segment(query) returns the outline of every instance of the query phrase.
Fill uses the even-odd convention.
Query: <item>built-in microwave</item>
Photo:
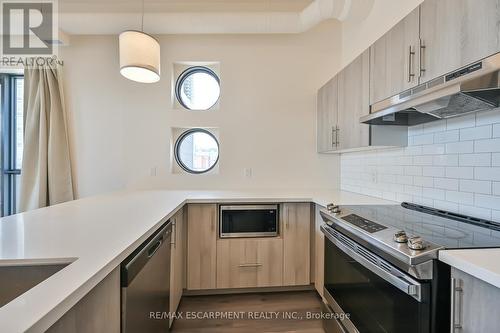
[[[241,203],[236,205],[220,205],[219,216],[219,234],[220,238],[251,237],[274,237],[279,235],[279,205],[275,204],[245,205]]]

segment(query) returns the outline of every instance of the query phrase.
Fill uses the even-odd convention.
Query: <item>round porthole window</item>
[[[201,129],[191,129],[184,132],[176,141],[174,149],[176,161],[182,169],[190,173],[198,174],[207,172],[214,168],[218,161],[219,157],[219,144],[215,136],[207,130]]]
[[[220,96],[220,80],[214,71],[206,67],[197,66],[195,67],[190,67],[181,74],[177,80],[175,89],[176,97],[180,104],[187,109],[192,110],[208,110],[216,104]]]

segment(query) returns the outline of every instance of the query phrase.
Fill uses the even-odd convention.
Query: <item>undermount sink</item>
[[[0,266],[0,308],[56,273],[71,263],[72,262],[59,263],[16,264]]]

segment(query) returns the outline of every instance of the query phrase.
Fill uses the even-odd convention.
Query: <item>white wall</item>
[[[261,35],[165,36],[160,38],[162,53],[162,79],[158,84],[145,85],[129,81],[120,76],[118,65],[118,40],[116,36],[73,36],[69,47],[63,47],[60,53],[64,63],[66,96],[69,115],[71,148],[78,196],[83,196],[130,187],[148,187],[178,189],[313,188],[338,188],[338,157],[316,154],[315,110],[317,89],[337,71],[340,65],[340,28],[334,21],[323,24],[306,33],[298,35]],[[171,64],[176,61],[220,61],[222,89],[220,109],[214,112],[197,113],[171,109]],[[220,128],[220,170],[218,175],[180,175],[170,173],[170,127],[182,127],[204,126]],[[253,178],[244,178],[244,168],[253,168]],[[157,176],[151,176],[150,168],[157,168]]]
[[[409,128],[409,144],[407,148],[341,155],[341,188],[347,190],[392,200],[411,202],[482,218],[491,219],[500,222],[500,109],[487,112],[483,112],[415,126]]]

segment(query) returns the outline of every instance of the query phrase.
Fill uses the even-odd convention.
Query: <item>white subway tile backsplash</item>
[[[493,182],[492,185],[492,191],[493,195],[495,195],[500,196],[500,182]]]
[[[474,114],[470,114],[464,116],[455,118],[451,118],[447,120],[447,130],[452,130],[471,127],[475,127],[476,123],[476,115]]]
[[[445,171],[446,171],[445,167],[435,166],[426,166],[422,167],[423,174],[421,175],[425,176],[440,177],[444,177],[445,175]]]
[[[434,144],[432,145],[427,145],[423,146],[422,150],[422,154],[425,155],[437,155],[444,154],[445,152],[445,145],[443,144]]]
[[[496,123],[500,123],[500,112],[497,111],[500,109],[495,109],[490,111],[478,112],[476,115],[476,125],[479,126],[483,125]]]
[[[457,203],[453,203],[446,201],[438,200],[434,200],[434,208],[450,211],[457,212],[459,211],[459,206]]]
[[[500,167],[476,167],[474,171],[475,179],[482,180],[500,181]]]
[[[446,167],[446,177],[448,178],[469,179],[473,179],[474,177],[474,168],[470,167]]]
[[[341,189],[376,196],[395,201],[406,201],[500,222],[500,108],[492,111],[466,115],[461,117],[409,127],[409,146],[404,148],[363,152],[354,152],[341,155]]]
[[[498,222],[500,222],[500,210],[492,210],[492,220]]]
[[[492,214],[490,209],[476,207],[474,206],[464,205],[460,205],[459,208],[459,213],[465,215],[472,216],[484,219],[491,220]]]
[[[467,180],[466,180],[462,179],[459,186],[460,191],[465,192],[469,192],[485,194],[491,194],[492,189],[492,185],[490,181]]]
[[[500,137],[500,124],[495,124],[494,123],[493,128],[492,134],[493,138],[497,138]]]
[[[420,145],[433,144],[434,142],[434,134],[430,133],[431,134],[425,134],[413,136],[409,137],[409,143],[412,145]]]
[[[404,188],[404,193],[416,196],[422,196],[422,187],[418,186],[409,185],[405,185]]]
[[[464,142],[460,142],[448,143],[446,145],[446,152],[447,154],[460,153],[472,153],[474,150],[474,142],[472,141],[462,141]]]
[[[423,133],[430,133],[441,132],[446,130],[446,120],[437,120],[439,121],[435,121],[428,123],[423,124]]]
[[[475,206],[480,207],[494,209],[500,209],[500,197],[498,196],[484,195],[480,194],[476,194],[475,197]]]
[[[440,189],[451,190],[455,190],[455,191],[459,190],[459,181],[458,179],[446,178],[434,178],[434,187]]]
[[[412,185],[413,183],[413,177],[411,176],[397,176],[397,183],[407,185]]]
[[[422,174],[422,167],[420,166],[406,166],[405,165],[404,170],[405,175],[416,176],[421,176]]]
[[[446,192],[444,190],[432,188],[428,188],[424,187],[422,190],[422,196],[425,198],[427,198],[439,200],[445,200],[445,194]]]
[[[460,141],[472,140],[483,139],[491,138],[492,136],[492,128],[491,124],[486,126],[482,126],[469,128],[460,129]]]
[[[445,143],[459,141],[459,130],[455,130],[451,131],[448,131],[436,133],[434,135],[434,143]]]
[[[471,205],[474,203],[474,194],[472,193],[461,192],[455,191],[446,191],[445,195],[446,201],[462,204]]]
[[[433,165],[440,166],[458,166],[459,164],[459,155],[455,154],[453,155],[438,155],[433,157]]]
[[[433,156],[427,155],[423,155],[419,156],[413,156],[413,163],[414,165],[429,166],[433,165]]]
[[[500,166],[500,153],[493,153],[492,156],[492,166]]]
[[[475,141],[474,146],[474,151],[479,153],[482,152],[500,152],[500,138],[495,138],[497,139],[491,139],[481,140]]]
[[[414,185],[424,187],[434,187],[434,178],[432,177],[415,176],[414,175],[413,180]]]
[[[462,166],[491,166],[491,153],[477,153],[475,154],[461,154],[459,157],[459,165]]]
[[[408,128],[408,135],[411,136],[423,134],[424,125],[422,124],[420,125],[413,126]]]

